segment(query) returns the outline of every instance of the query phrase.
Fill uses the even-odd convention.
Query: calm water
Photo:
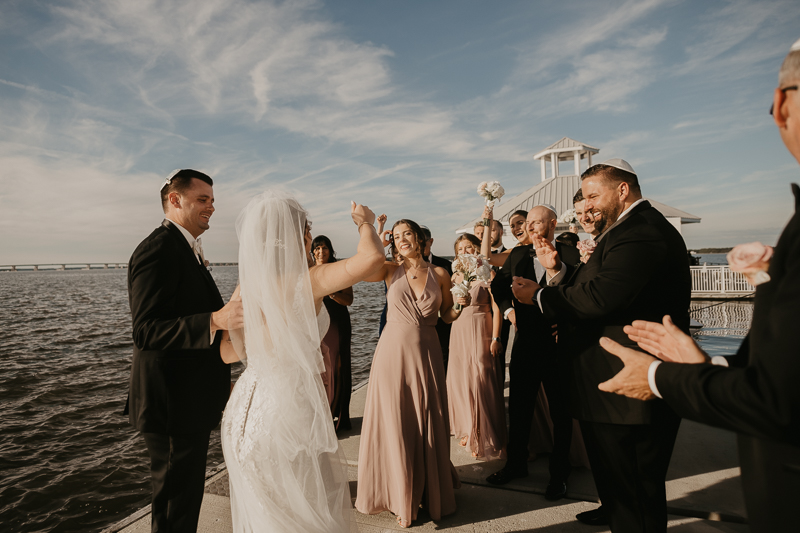
[[[99,531],[149,503],[148,457],[142,439],[132,430],[121,413],[126,399],[132,349],[125,269],[57,272],[0,272],[0,350],[3,366],[0,382],[0,520],[3,532],[71,531],[76,532]],[[712,355],[733,353],[750,324],[753,306],[748,302],[693,302],[694,317],[706,325],[696,337]],[[353,384],[366,380],[377,337],[378,319],[384,302],[383,283],[361,284],[355,287],[355,300],[351,310],[353,325]],[[236,286],[236,267],[216,267],[212,273],[226,300]],[[218,432],[213,432],[209,456],[209,470],[223,462]]]

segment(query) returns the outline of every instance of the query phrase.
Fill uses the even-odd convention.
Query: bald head
[[[778,86],[783,87],[791,85],[800,80],[800,50],[789,52],[789,54],[785,57],[779,72]]]
[[[531,209],[528,213],[526,221],[526,228],[529,235],[535,233],[545,238],[551,242],[554,237],[554,233],[557,222],[555,213],[549,208],[542,206],[538,206]]]

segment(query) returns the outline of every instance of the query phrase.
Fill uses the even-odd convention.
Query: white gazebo
[[[504,198],[502,202],[495,206],[494,213],[495,218],[504,224],[504,245],[509,248],[517,243],[508,230],[508,221],[511,215],[518,210],[528,211],[536,205],[549,204],[555,207],[559,215],[573,208],[572,198],[581,185],[580,174],[593,164],[592,156],[599,153],[599,149],[572,139],[565,137],[534,155],[533,159],[541,161],[541,181],[513,198]],[[700,218],[657,201],[647,198],[653,206],[658,210],[680,231],[683,224],[701,222]],[[457,234],[468,232],[472,233],[475,224],[482,219],[478,217],[456,229]],[[569,229],[567,224],[559,223],[556,229],[556,234]]]

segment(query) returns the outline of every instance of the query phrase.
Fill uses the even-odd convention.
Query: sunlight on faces
[[[584,210],[591,212],[599,212],[600,216],[594,219],[595,232],[601,233],[609,225],[615,222],[624,209],[624,203],[628,195],[628,185],[623,182],[615,184],[601,175],[596,175],[582,181],[581,186],[585,199]]]
[[[531,209],[528,214],[526,222],[526,227],[530,240],[534,233],[543,237],[549,241],[553,240],[554,233],[557,221],[555,214],[548,208],[542,206],[538,206]]]
[[[455,249],[457,255],[466,254],[476,254],[477,252],[473,243],[466,238],[459,241],[456,246],[456,251]]]
[[[330,249],[324,243],[319,245],[313,250],[313,254],[317,265],[326,264],[330,259]]]
[[[406,224],[399,224],[394,228],[392,233],[394,241],[394,245],[400,255],[405,258],[411,257],[419,253],[419,248],[418,237],[411,227]]]
[[[599,231],[596,226],[601,219],[602,221],[602,214],[596,210],[595,212],[585,210],[585,200],[580,201],[575,203],[574,206],[577,218],[584,231],[590,235],[595,236],[599,234]]]
[[[509,225],[512,235],[522,244],[530,244],[530,239],[526,230],[526,219],[520,215],[513,215],[509,221]]]
[[[192,178],[190,187],[183,193],[173,192],[169,193],[169,202],[166,215],[186,229],[196,238],[209,229],[210,216],[215,212],[213,190],[212,186],[198,179]]]

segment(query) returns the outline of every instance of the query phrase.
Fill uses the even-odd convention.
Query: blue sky
[[[512,196],[539,182],[539,165],[531,156],[565,135],[601,149],[595,161],[622,156],[637,169],[645,195],[702,217],[702,224],[683,227],[688,247],[726,246],[758,239],[771,245],[794,210],[788,183],[799,180],[797,164],[786,151],[767,112],[781,60],[800,35],[800,5],[795,1],[681,1],[671,0],[554,2],[248,1],[242,0],[5,2],[0,12],[0,263],[123,261],[162,218],[157,192],[165,175],[175,168],[199,168],[214,177],[217,210],[203,241],[211,261],[236,260],[235,217],[251,196],[276,185],[293,188],[314,219],[314,232],[330,235],[341,256],[354,252],[357,236],[348,214],[351,198],[395,218],[412,218],[433,229],[436,253],[449,254],[455,229],[480,213],[482,206],[474,188],[482,180],[497,179]]]

